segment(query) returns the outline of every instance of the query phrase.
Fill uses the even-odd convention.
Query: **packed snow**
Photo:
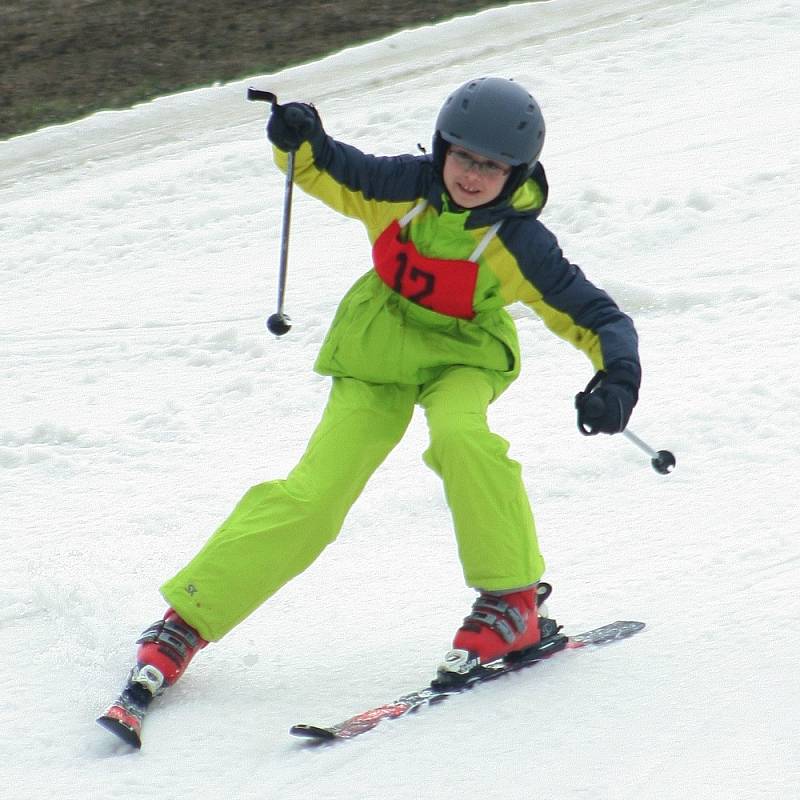
[[[556,0],[512,5],[399,34],[280,73],[176,95],[0,143],[0,256],[2,403],[0,418],[0,794],[10,800],[188,798],[537,798],[791,800],[799,796],[800,520],[796,482],[800,469],[797,198],[800,193],[800,10],[794,0]],[[642,619],[648,627],[634,638],[593,651],[569,653],[338,746],[311,747],[286,735],[295,722],[331,723],[427,683],[474,596],[463,583],[441,485],[421,461],[427,430],[420,416],[357,502],[339,539],[304,573],[216,646],[208,647],[146,720],[143,750],[132,752],[93,723],[124,682],[140,631],[165,610],[157,588],[192,556],[250,485],[284,475],[297,461],[324,405],[329,381],[310,369],[340,296],[370,265],[363,228],[295,192],[286,307],[294,328],[278,340],[263,325],[275,308],[283,186],[263,134],[266,106],[245,101],[248,84],[317,104],[328,132],[373,153],[411,152],[430,142],[435,114],[450,89],[483,73],[516,78],[537,96],[549,126],[543,158],[552,190],[543,218],[568,254],[634,318],[640,334],[645,383],[630,428],[652,446],[674,451],[678,469],[664,478],[625,437],[580,437],[571,402],[593,373],[582,355],[551,335],[525,307],[514,307],[525,359],[522,377],[492,408],[492,423],[523,465],[552,585],[550,612],[572,632],[619,619]]]

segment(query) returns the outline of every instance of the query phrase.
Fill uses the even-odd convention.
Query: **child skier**
[[[578,408],[579,421],[586,432],[622,432],[637,400],[641,374],[634,325],[610,298],[564,258],[555,237],[538,220],[549,190],[539,157],[546,133],[539,106],[525,88],[510,80],[486,76],[463,84],[448,97],[437,117],[431,155],[370,156],[327,135],[316,110],[303,102],[274,107],[266,130],[278,165],[285,170],[290,150],[295,152],[296,185],[342,214],[362,220],[373,247],[373,267],[358,280],[342,301],[317,358],[315,370],[333,378],[328,404],[304,455],[285,480],[275,480],[252,487],[195,558],[160,589],[170,607],[165,617],[142,634],[131,680],[153,696],[176,681],[198,650],[224,636],[295,575],[307,568],[337,535],[350,508],[372,474],[404,434],[416,405],[423,407],[431,436],[424,460],[443,480],[466,582],[479,593],[473,609],[455,635],[452,647],[461,654],[460,671],[540,643],[537,588],[544,569],[519,464],[507,457],[508,443],[487,428],[487,408],[520,374],[520,353],[514,323],[504,307],[518,300],[532,308],[551,330],[583,351],[603,377],[593,390],[594,401]]]

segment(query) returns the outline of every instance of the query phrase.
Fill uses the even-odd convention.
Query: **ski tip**
[[[570,636],[568,647],[575,648],[587,645],[604,644],[633,635],[645,627],[645,622],[620,620],[580,634]]]
[[[330,741],[337,738],[336,733],[328,728],[305,724],[296,724],[289,729],[289,733],[296,737],[318,741]]]
[[[641,621],[618,621],[613,624],[626,633],[635,633],[643,629],[646,625],[646,623]]]
[[[136,749],[141,749],[142,743],[139,732],[112,716],[104,715],[95,720],[99,725],[116,736],[130,746]]]

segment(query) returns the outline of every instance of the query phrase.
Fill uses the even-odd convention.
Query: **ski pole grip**
[[[279,106],[277,97],[274,93],[264,90],[260,90],[250,86],[247,91],[247,99],[251,101],[256,101],[269,102],[275,110]],[[290,106],[283,111],[284,119],[289,126],[298,127],[306,121],[306,116],[298,107]]]
[[[247,91],[247,99],[250,101],[259,101],[268,102],[273,105],[277,105],[277,96],[271,92],[257,89],[253,87],[249,87]]]
[[[594,429],[591,422],[587,422],[587,419],[598,419],[603,416],[606,406],[604,400],[598,396],[593,394],[589,394],[582,397],[578,406],[579,413],[578,426],[580,431],[585,435],[595,435],[598,431]]]
[[[592,391],[601,384],[606,374],[602,369],[596,373],[584,389],[575,396],[575,407],[578,412],[578,430],[586,436],[598,434],[598,431],[593,429],[591,422],[587,422],[587,417],[596,419],[602,416],[605,410],[605,401]]]

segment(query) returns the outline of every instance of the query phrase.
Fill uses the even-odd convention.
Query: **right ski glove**
[[[281,150],[288,152],[297,150],[303,142],[311,138],[321,127],[321,122],[315,109],[308,104],[293,102],[285,105],[274,104],[266,129],[269,140]]]
[[[626,370],[612,368],[609,372],[599,371],[590,382],[584,391],[578,393],[575,398],[578,428],[584,435],[594,435],[601,432],[611,434],[620,432],[625,429],[638,398],[638,388],[630,373]]]

